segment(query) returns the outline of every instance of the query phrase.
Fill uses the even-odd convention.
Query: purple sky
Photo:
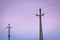
[[[0,1],[0,33],[1,37],[0,35],[1,38],[0,39],[3,40],[5,39],[3,39],[5,34],[7,40],[7,28],[6,27],[8,23],[10,23],[12,27],[11,32],[12,40],[14,38],[14,40],[15,40],[15,38],[18,39],[20,37],[24,38],[26,35],[26,39],[28,37],[33,37],[31,38],[35,37],[33,38],[38,38],[39,32],[39,17],[36,16],[36,13],[39,14],[39,8],[43,9],[42,10],[42,13],[46,14],[42,17],[42,21],[43,31],[44,39],[47,40],[47,39],[50,40],[48,39],[52,40],[56,39],[60,39],[59,36],[60,38],[60,30],[59,32],[60,28],[60,0],[22,0],[18,1],[20,0],[17,0],[13,1],[15,0],[11,1],[13,0],[7,1],[8,0],[4,1]],[[53,37],[57,37],[58,38],[56,38]],[[51,38],[55,38],[54,39],[53,39]]]

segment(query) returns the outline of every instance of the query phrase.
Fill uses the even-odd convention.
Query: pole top
[[[39,11],[41,11],[41,8],[39,8]]]
[[[10,24],[7,25],[10,26]]]
[[[7,28],[11,28],[10,24],[8,24]]]

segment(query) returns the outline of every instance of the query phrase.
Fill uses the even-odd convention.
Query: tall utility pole
[[[37,13],[36,16],[39,16],[39,36],[39,40],[43,40],[43,36],[42,27],[42,23],[41,16],[45,15],[43,14],[41,14],[41,7],[39,10],[39,15]]]
[[[11,27],[9,23],[7,27],[8,29],[8,40],[10,40],[10,31]]]

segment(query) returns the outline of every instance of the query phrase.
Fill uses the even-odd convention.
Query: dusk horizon
[[[60,30],[59,32],[60,28],[60,0],[9,0],[3,1],[5,0],[0,0],[0,40],[8,40],[8,28],[7,27],[9,23],[12,28],[10,30],[11,40],[39,40],[39,31],[40,33],[39,28],[39,24],[40,26],[39,21],[39,17],[35,15],[38,14],[39,16],[39,8],[41,8],[42,15],[44,12],[44,16],[42,16],[42,26],[43,36],[43,40],[60,40]]]

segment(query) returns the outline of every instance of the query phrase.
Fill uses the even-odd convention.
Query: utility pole
[[[10,40],[10,31],[11,27],[9,23],[7,27],[8,29],[8,40]]]
[[[42,15],[41,12],[41,8],[39,8],[39,15],[37,13],[36,16],[39,16],[39,36],[39,40],[43,40],[43,36],[42,27],[42,23],[41,16],[44,16],[44,12]]]

